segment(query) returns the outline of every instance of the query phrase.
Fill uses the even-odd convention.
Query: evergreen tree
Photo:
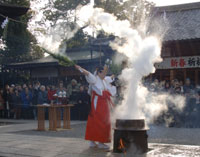
[[[129,20],[132,25],[133,29],[139,26],[143,22],[145,17],[149,14],[153,4],[144,0],[129,0],[123,3],[118,0],[95,0],[95,5],[94,7],[102,8],[107,12],[113,14],[120,20]],[[56,25],[57,21],[61,19],[64,20],[73,30],[73,28],[78,20],[74,13],[80,4],[81,5],[83,6],[88,4],[91,0],[75,0],[77,1],[71,0],[49,0],[49,2],[44,9],[44,13],[46,20],[47,20],[51,21],[52,26]],[[69,39],[70,40],[65,39],[68,48],[76,47],[80,47],[87,43],[88,39],[89,36],[83,32],[83,28],[77,32],[73,38]],[[110,35],[106,34],[102,31],[100,31],[98,37],[102,36],[105,37]]]
[[[10,63],[17,62],[27,61],[42,57],[43,53],[39,46],[37,46],[37,42],[35,38],[27,29],[28,24],[27,26],[28,21],[31,17],[31,12],[26,12],[28,13],[20,17],[15,18],[13,21],[12,17],[5,28],[0,28],[0,35],[3,39],[4,40],[7,47],[4,49],[0,49],[0,63],[2,64],[6,64]],[[29,0],[2,0],[0,4],[6,5],[19,6],[28,7],[29,9],[30,4]]]

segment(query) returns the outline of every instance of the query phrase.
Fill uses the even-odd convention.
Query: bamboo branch
[[[74,61],[71,60],[66,56],[60,54],[56,54],[49,51],[44,48],[42,48],[43,50],[54,58],[58,60],[60,65],[67,67],[70,66],[74,66],[75,65]]]

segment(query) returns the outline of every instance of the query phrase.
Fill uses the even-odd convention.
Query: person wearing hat
[[[78,95],[80,86],[76,80],[74,79],[72,79],[71,82],[67,87],[67,93],[66,93],[69,100],[69,103],[74,105],[74,106],[71,110],[71,119],[73,120],[77,120],[79,119],[78,112],[79,108],[77,104],[78,104]]]
[[[91,110],[89,115],[88,118],[86,130],[85,139],[90,141],[90,147],[96,147],[106,149],[110,148],[104,143],[110,143],[111,141],[111,131],[110,112],[111,107],[112,109],[113,104],[110,98],[116,94],[116,87],[111,84],[113,80],[113,78],[106,77],[107,71],[108,69],[104,67],[100,67],[96,70],[96,74],[93,74],[84,69],[77,65],[76,64],[75,68],[85,75],[87,81],[90,85],[91,89]]]
[[[77,103],[76,100],[76,96],[79,91],[80,86],[75,79],[72,79],[71,82],[67,87],[67,97],[69,98],[69,102],[72,104],[76,104]]]

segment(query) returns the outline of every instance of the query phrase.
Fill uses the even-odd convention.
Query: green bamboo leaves
[[[49,51],[44,48],[43,48],[45,52],[52,56],[54,58],[58,60],[60,65],[67,67],[72,66],[74,66],[76,64],[66,56],[60,54],[56,54]]]

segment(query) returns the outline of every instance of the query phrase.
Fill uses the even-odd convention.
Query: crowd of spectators
[[[164,80],[160,81],[156,79],[152,82],[148,81],[144,81],[144,86],[148,87],[149,91],[160,93],[162,93],[166,92],[172,95],[177,95],[175,94],[181,95],[185,97],[185,107],[184,107],[182,112],[178,112],[174,110],[176,109],[171,108],[166,112],[168,113],[164,113],[157,119],[160,123],[161,122],[165,121],[167,119],[171,119],[171,121],[169,125],[173,126],[188,127],[200,127],[200,122],[199,124],[200,118],[200,86],[193,83],[192,82],[188,77],[185,81],[180,81],[177,79],[175,79],[171,81],[166,81]]]
[[[188,78],[184,81],[186,82],[180,81],[177,79],[175,79],[171,81],[166,81],[164,80],[160,81],[157,79],[156,79],[152,82],[146,81],[144,82],[145,86],[147,86],[148,87],[150,91],[157,92],[168,92],[172,94],[181,94],[186,95],[190,93],[190,94],[194,94],[196,91],[196,94],[199,90],[200,92],[200,86],[196,86],[193,84],[191,82],[189,78]]]
[[[144,84],[150,91],[154,92],[163,93],[161,92],[166,92],[173,95],[174,94],[179,94],[185,96],[187,100],[191,99],[195,99],[195,103],[199,103],[200,87],[199,85],[196,85],[196,86],[192,83],[191,82],[189,78],[188,78],[184,81],[186,82],[180,81],[179,81],[176,79],[175,79],[170,82],[171,81],[166,81],[164,80],[160,81],[157,79],[156,78],[153,82],[145,81],[144,80]]]
[[[82,81],[82,85],[73,78],[70,83],[64,83],[61,81],[56,85],[41,85],[39,81],[37,81],[32,84],[25,84],[21,85],[17,84],[5,85],[5,89],[0,89],[0,117],[6,118],[27,119],[37,118],[37,110],[36,105],[41,104],[50,104],[52,103],[57,104],[68,103],[76,105],[71,109],[71,120],[86,120],[90,110],[90,97],[87,93],[88,85],[85,85]],[[151,92],[160,93],[164,93],[166,92],[173,95],[177,94],[185,97],[186,101],[185,107],[182,112],[176,112],[173,108],[169,108],[169,109],[166,113],[162,113],[160,117],[155,121],[158,123],[165,123],[165,119],[174,119],[168,124],[172,126],[189,127],[200,127],[200,86],[193,84],[188,77],[185,82],[177,79],[170,81],[160,80],[156,79],[153,81],[144,80],[144,84]],[[65,97],[64,102],[60,101],[59,97]],[[121,86],[116,84],[119,88]]]
[[[4,118],[27,119],[37,119],[37,109],[36,105],[55,104],[66,104],[70,103],[75,105],[71,111],[71,118],[74,120],[86,120],[90,107],[90,99],[87,93],[87,87],[79,83],[73,78],[69,84],[65,84],[61,81],[56,85],[41,85],[39,81],[37,81],[32,84],[22,84],[24,85],[17,84],[5,85],[4,89],[0,89],[0,117]]]

